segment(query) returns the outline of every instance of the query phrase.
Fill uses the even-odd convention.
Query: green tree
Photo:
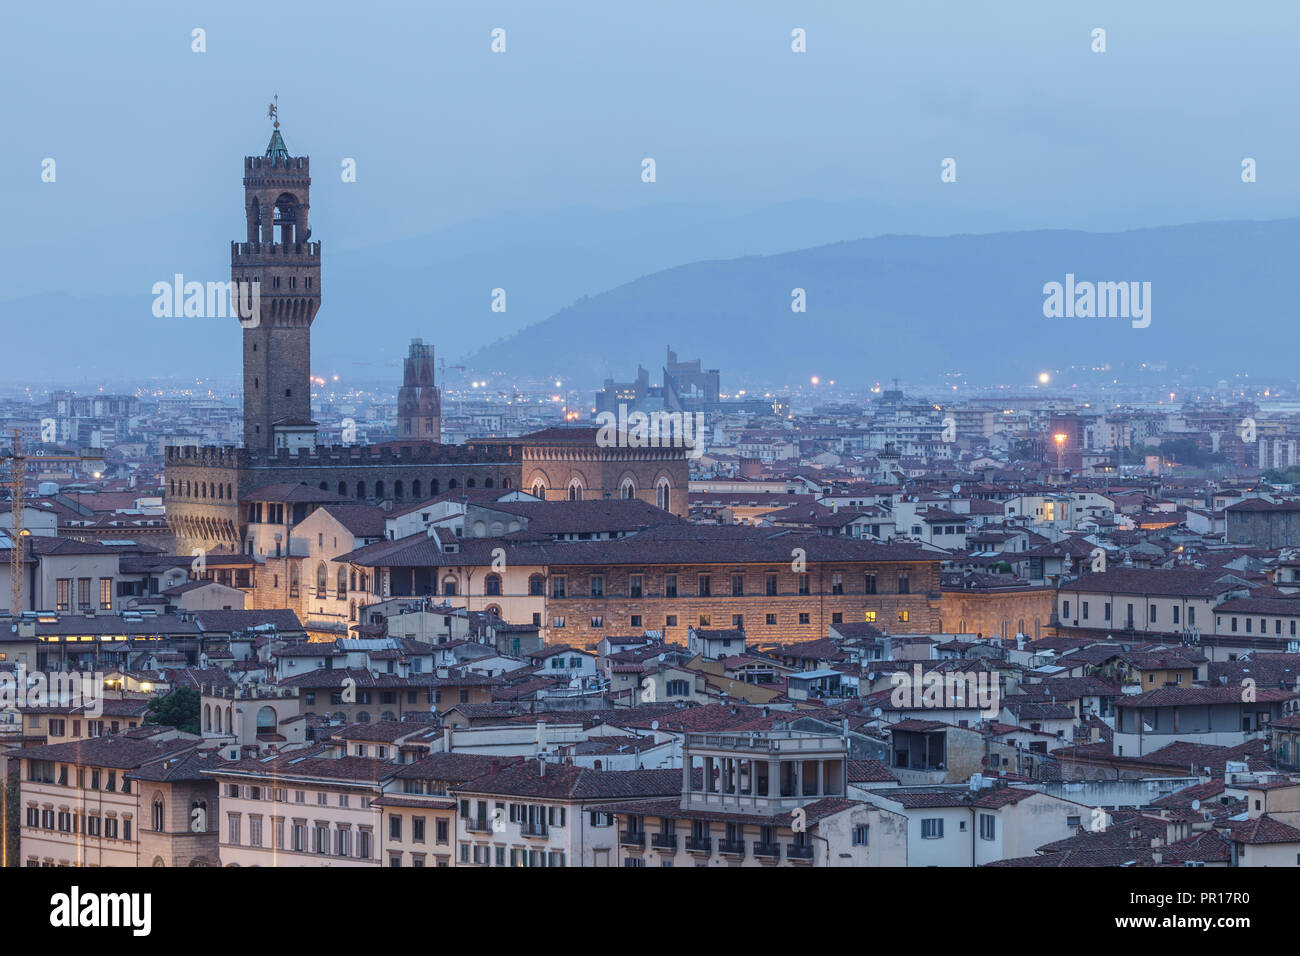
[[[171,726],[188,733],[200,734],[200,720],[201,698],[198,692],[190,688],[183,687],[149,703],[144,723]]]

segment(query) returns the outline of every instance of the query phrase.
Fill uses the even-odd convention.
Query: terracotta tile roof
[[[498,770],[454,788],[457,793],[466,793],[532,797],[542,799],[577,801],[611,799],[628,799],[681,793],[682,769],[617,771],[593,769],[564,764],[555,764],[534,760],[527,760],[501,766]]]

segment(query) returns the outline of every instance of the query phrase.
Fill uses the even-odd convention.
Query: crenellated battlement
[[[197,467],[241,468],[246,466],[248,459],[247,449],[236,446],[188,446],[166,446],[165,451],[165,462],[169,465],[189,465]]]
[[[270,173],[280,172],[298,180],[302,175],[309,174],[310,166],[310,157],[290,157],[285,161],[275,157],[255,156],[245,156],[245,171],[247,175],[253,172]]]
[[[314,265],[319,265],[322,243],[318,241],[302,243],[292,243],[249,242],[231,241],[231,256],[232,266],[241,265],[246,266],[290,263],[294,260],[307,260]]]
[[[423,444],[415,446],[395,446],[321,445],[293,450],[282,448],[270,454],[235,446],[170,446],[165,449],[165,460],[168,465],[253,469],[280,466],[350,467],[394,465],[488,464],[510,461],[513,457],[512,449],[486,446]]]

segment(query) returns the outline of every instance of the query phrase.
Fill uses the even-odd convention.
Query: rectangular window
[[[899,576],[898,581],[898,594],[910,594],[910,579],[908,575],[904,574]]]
[[[642,597],[643,587],[643,577],[639,574],[629,575],[629,596],[633,598],[638,598]]]
[[[921,820],[922,828],[922,839],[940,839],[943,835],[943,818],[924,818]]]
[[[604,596],[604,580],[603,575],[593,574],[590,579],[590,596],[594,598],[599,598]]]
[[[980,835],[981,839],[990,841],[995,839],[996,831],[996,817],[991,814],[979,814]]]
[[[810,594],[810,575],[806,573],[801,573],[798,577],[798,595],[802,596],[806,596]]]
[[[664,587],[665,597],[674,598],[678,597],[677,578],[677,574],[665,574]]]
[[[744,578],[743,574],[733,574],[731,577],[731,590],[732,596],[744,596]]]
[[[774,573],[767,573],[765,576],[765,592],[766,596],[776,596],[778,592],[777,589],[777,575]]]
[[[99,589],[100,610],[112,610],[113,584],[113,578],[109,577],[101,577],[99,580],[100,584]]]
[[[876,576],[874,573],[869,573],[864,575],[864,594],[877,594]]]
[[[701,574],[698,578],[698,596],[703,597],[707,597],[711,596],[711,585],[710,576],[706,574]]]
[[[554,575],[551,580],[552,582],[552,598],[566,598],[566,579],[564,575]]]

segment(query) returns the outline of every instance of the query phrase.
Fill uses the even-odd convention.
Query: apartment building
[[[675,769],[651,770],[600,770],[553,762],[544,758],[505,763],[498,761],[486,775],[451,789],[459,801],[457,823],[458,864],[485,866],[610,866],[617,851],[615,820],[605,806],[616,802],[677,794],[682,772]]]
[[[463,753],[435,753],[400,768],[386,786],[385,792],[376,802],[384,814],[381,859],[389,867],[449,867],[457,864],[456,843],[459,799],[451,789],[487,774],[502,763],[500,759],[486,755]]]
[[[1032,855],[1042,845],[1074,835],[1081,825],[1092,825],[1093,808],[1030,789],[1000,785],[1000,781],[975,779],[971,786],[911,787],[858,791],[864,800],[905,818],[906,854],[900,865],[911,867],[938,866],[979,866],[999,860]]]
[[[380,834],[383,810],[376,802],[401,766],[393,762],[366,757],[336,756],[326,746],[255,759],[241,759],[203,772],[219,785],[219,850],[222,866],[380,866]]]
[[[22,749],[22,776],[19,793],[20,825],[20,855],[25,866],[150,866],[160,857],[165,865],[205,865],[216,860],[211,848],[203,839],[205,832],[179,828],[177,813],[167,814],[167,803],[209,801],[212,795],[195,780],[197,764],[189,759],[200,744],[199,738],[169,728],[147,727],[107,736]],[[154,806],[157,799],[163,800],[164,814],[160,819]]]
[[[735,734],[685,734],[678,793],[671,798],[623,802],[610,808],[618,823],[618,864],[626,867],[727,866],[862,866],[903,865],[906,856],[901,817],[849,797],[849,779],[856,776],[843,737],[789,730]]]
[[[1185,568],[1163,569],[1115,568],[1100,572],[1083,574],[1060,587],[1057,597],[1057,614],[1060,625],[1071,633],[1094,633],[1099,636],[1120,631],[1138,634],[1169,635],[1196,628],[1209,633],[1215,626],[1215,608],[1230,597],[1247,596],[1254,585],[1226,570]]]
[[[888,545],[846,537],[803,534],[773,528],[661,525],[612,540],[534,544],[488,538],[459,541],[452,550],[440,550],[434,538],[416,535],[414,541],[383,542],[345,556],[360,573],[369,576],[377,600],[404,595],[440,595],[459,604],[497,608],[511,623],[529,623],[537,613],[546,642],[592,647],[608,634],[660,630],[668,641],[684,643],[688,628],[744,627],[751,636],[801,640],[821,639],[831,624],[868,621],[898,632],[932,633],[938,628],[940,592],[939,567],[941,553],[907,545]],[[515,621],[507,593],[495,589],[525,586],[517,572],[527,567],[528,620]],[[494,565],[507,568],[504,579]]]

